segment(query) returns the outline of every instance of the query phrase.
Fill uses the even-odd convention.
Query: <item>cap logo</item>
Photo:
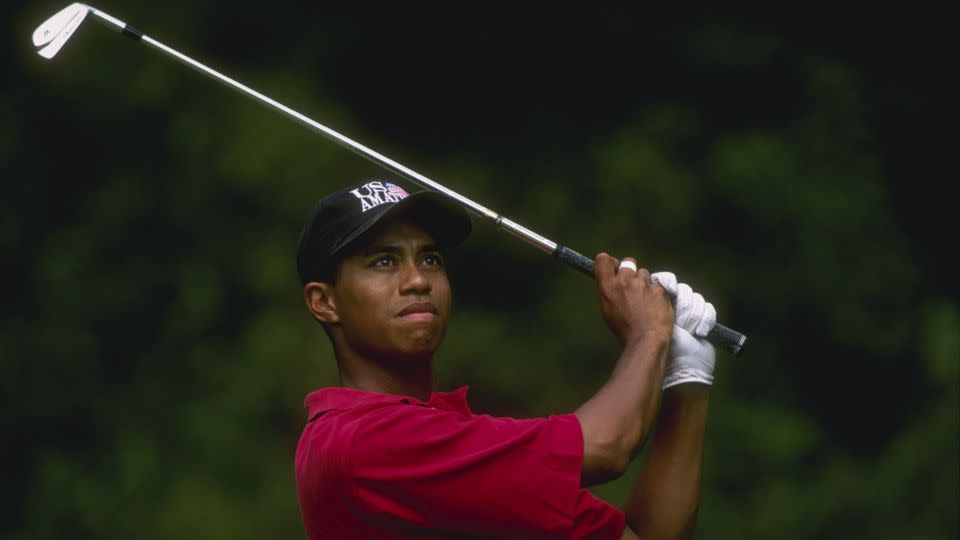
[[[387,182],[372,181],[350,192],[361,201],[361,212],[365,212],[382,204],[398,202],[409,195],[404,189],[394,184]]]

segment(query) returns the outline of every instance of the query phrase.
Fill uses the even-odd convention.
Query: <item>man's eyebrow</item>
[[[391,243],[381,244],[372,244],[362,251],[362,255],[364,256],[382,253],[398,253],[402,251],[402,246],[398,243]]]
[[[362,255],[366,256],[383,253],[389,253],[394,254],[403,252],[403,243],[384,243],[382,244],[372,244],[362,252]],[[419,248],[419,252],[443,252],[443,250],[439,244],[434,243],[424,245]]]

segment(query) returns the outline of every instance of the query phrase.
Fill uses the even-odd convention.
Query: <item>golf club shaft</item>
[[[434,181],[262,94],[153,39],[123,22],[95,8],[88,6],[91,14],[104,24],[152,47],[172,58],[193,68],[313,129],[330,140],[399,175],[424,188],[442,193],[473,212],[494,222],[498,228],[502,229],[544,251],[555,256],[565,263],[594,278],[594,261],[581,254],[546,238],[453,191]],[[717,323],[707,337],[711,342],[739,356],[746,342],[746,335]]]

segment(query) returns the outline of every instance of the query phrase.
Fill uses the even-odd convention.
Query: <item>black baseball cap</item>
[[[351,244],[384,218],[403,215],[411,218],[433,236],[441,246],[452,247],[461,243],[470,233],[472,224],[465,210],[440,193],[431,191],[421,191],[411,194],[395,183],[383,180],[368,180],[357,184],[342,188],[321,198],[310,213],[299,238],[296,258],[299,277],[303,285],[312,281],[325,281],[330,279],[336,266]]]

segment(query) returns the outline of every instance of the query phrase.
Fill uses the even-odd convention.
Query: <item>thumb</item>
[[[596,280],[599,283],[609,280],[615,276],[616,268],[618,263],[616,259],[606,253],[601,252],[596,255],[595,259],[594,272]]]

